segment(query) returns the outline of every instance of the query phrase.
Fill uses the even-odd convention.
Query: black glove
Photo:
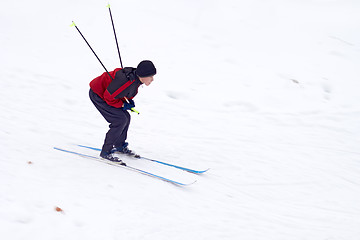
[[[124,102],[124,104],[122,108],[124,110],[132,110],[130,109],[135,107],[135,105],[134,101],[130,99],[131,100],[127,100],[130,102]]]

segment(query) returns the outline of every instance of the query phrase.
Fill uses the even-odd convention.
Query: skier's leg
[[[126,139],[130,120],[129,119],[129,113],[119,108],[116,108],[109,105],[96,94],[91,90],[90,91],[89,96],[94,105],[106,120],[106,121],[110,123],[108,133],[107,131],[101,154],[110,153],[111,149],[114,147],[115,143],[119,141],[118,139]]]

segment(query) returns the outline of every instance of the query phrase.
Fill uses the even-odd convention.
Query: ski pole
[[[138,113],[136,114],[140,114],[141,113],[137,111],[137,110],[133,108],[129,109],[133,112]],[[130,103],[128,99],[126,98],[128,97],[124,97],[124,98],[128,104],[129,103]]]
[[[71,26],[74,26],[82,37],[89,47],[98,60],[109,76],[111,80],[114,80],[102,62],[97,55],[88,42],[79,29],[76,25],[74,21],[73,20]],[[140,114],[136,109],[132,108],[130,110],[135,113]],[[119,47],[118,49],[120,60],[121,66],[122,68],[122,64],[120,54]],[[115,28],[114,31],[116,42],[117,43]],[[125,96],[125,100],[129,103],[129,101]],[[109,8],[110,11],[110,6]],[[111,5],[107,5],[109,6]],[[110,13],[111,15],[111,12]]]
[[[112,24],[114,34],[117,48],[120,62],[121,67],[123,70],[123,66],[121,57],[118,43],[117,38],[117,37],[115,29],[113,20],[111,11],[110,6],[110,4],[107,5],[107,6],[109,9],[110,16]]]
[[[89,47],[98,60],[109,76],[112,81],[113,79],[112,77],[102,62],[97,55],[88,42],[79,29],[76,25],[74,21],[72,21],[72,25],[70,26],[74,26],[82,37]]]

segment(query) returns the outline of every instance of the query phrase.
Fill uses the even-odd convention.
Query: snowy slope
[[[360,180],[360,104],[360,69],[359,1],[353,0],[321,0],[183,1],[132,1],[110,2],[117,32],[124,65],[135,66],[143,59],[152,59],[159,71],[151,87],[142,87],[135,99],[140,115],[133,115],[129,139],[131,148],[146,156],[194,168],[212,168],[206,175],[192,177],[198,182],[184,189],[143,175],[54,150],[53,146],[75,148],[74,143],[101,147],[107,125],[88,99],[88,82],[104,71],[71,24],[73,19],[109,70],[119,66],[108,10],[104,1],[28,1],[20,0],[15,2],[3,2],[0,12],[0,46],[1,50],[0,89],[0,239],[225,239],[270,240],[331,239],[358,240],[360,235]],[[163,169],[165,175],[175,171]]]

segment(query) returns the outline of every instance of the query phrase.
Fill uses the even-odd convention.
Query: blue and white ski
[[[168,166],[172,167],[185,171],[196,174],[200,174],[204,173],[210,169],[202,170],[196,170],[188,168],[183,167],[176,165],[164,162],[157,160],[144,157],[139,156],[139,157],[128,155],[127,156],[136,158],[137,159],[141,159],[150,161],[154,162]],[[98,151],[101,151],[101,149],[88,146],[82,145],[76,145],[80,147],[81,147]]]
[[[184,183],[180,182],[154,174],[150,172],[146,171],[133,167],[127,165],[125,166],[115,162],[112,162],[108,160],[98,157],[81,153],[64,149],[60,148],[54,147],[55,150],[57,150],[73,154],[83,157],[88,158],[101,162],[111,165],[123,168],[130,170],[149,176],[174,184],[178,186],[187,186],[192,184],[196,182],[196,181],[189,183]]]

